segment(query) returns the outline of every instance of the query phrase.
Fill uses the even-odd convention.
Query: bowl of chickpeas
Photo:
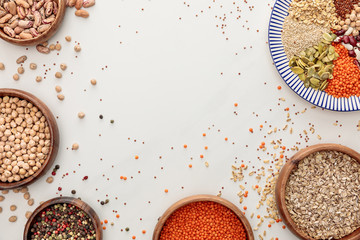
[[[59,135],[57,123],[53,115],[49,109],[40,99],[29,93],[21,90],[0,88],[0,186],[0,190],[12,189],[21,187],[32,183],[38,179],[49,170],[55,159],[58,151],[59,143]]]

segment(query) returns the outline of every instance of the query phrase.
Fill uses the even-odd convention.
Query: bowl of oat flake
[[[360,154],[350,148],[336,144],[317,144],[301,150],[292,157],[284,166],[279,175],[276,185],[275,196],[278,209],[283,220],[290,230],[301,239],[307,240],[330,239],[355,240],[360,239]]]
[[[33,95],[24,91],[13,89],[0,89],[0,190],[18,188],[32,183],[39,178],[49,170],[57,155],[59,143],[59,134],[57,124],[53,115],[49,109],[43,102]]]

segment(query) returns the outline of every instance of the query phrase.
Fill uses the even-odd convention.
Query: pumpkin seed
[[[292,67],[291,69],[294,73],[299,75],[300,74],[304,73],[304,70],[300,67]]]

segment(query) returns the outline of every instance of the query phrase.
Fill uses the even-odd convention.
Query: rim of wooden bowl
[[[30,39],[18,39],[12,38],[6,34],[4,32],[2,28],[0,28],[0,38],[1,38],[6,41],[13,44],[23,46],[27,46],[36,45],[45,42],[49,39],[56,33],[62,22],[65,15],[66,9],[66,0],[54,0],[58,2],[58,12],[56,16],[55,20],[48,30],[41,34],[37,37]]]
[[[53,205],[58,204],[64,203],[69,204],[76,206],[85,212],[91,219],[95,229],[96,233],[96,240],[101,240],[103,239],[103,235],[99,217],[98,216],[94,210],[86,203],[78,198],[68,197],[64,196],[66,197],[59,197],[51,199],[43,203],[38,207],[33,212],[28,220],[25,225],[24,231],[23,240],[31,240],[28,236],[33,222],[38,214],[46,208]]]
[[[167,209],[160,218],[158,222],[155,227],[153,235],[153,240],[159,240],[162,229],[164,225],[170,216],[177,210],[191,203],[197,202],[208,201],[214,202],[222,205],[233,211],[241,221],[244,227],[247,234],[247,240],[255,240],[251,226],[249,222],[245,216],[239,208],[229,201],[223,198],[217,196],[211,195],[202,194],[200,195],[195,195],[187,197],[176,202]]]
[[[58,151],[59,145],[59,133],[57,124],[55,119],[52,113],[48,107],[39,99],[33,95],[27,92],[21,90],[15,89],[0,88],[0,97],[7,96],[13,97],[17,97],[20,99],[26,100],[31,103],[35,106],[42,112],[45,117],[49,127],[50,133],[50,140],[51,144],[49,153],[44,163],[41,168],[32,175],[17,182],[11,182],[13,183],[5,182],[0,182],[0,190],[19,188],[20,187],[31,184],[45,174],[50,168],[55,160]]]
[[[301,239],[306,240],[317,240],[310,237],[304,232],[300,229],[292,219],[288,211],[286,206],[285,195],[285,189],[288,179],[291,174],[293,169],[297,166],[297,164],[307,156],[311,154],[316,152],[329,150],[341,152],[346,154],[350,156],[360,163],[360,154],[354,150],[344,146],[337,144],[327,143],[329,144],[319,144],[315,145],[302,149],[292,156],[283,167],[280,173],[276,184],[275,195],[277,207],[283,221],[287,226],[290,231]],[[359,228],[349,235],[346,236],[340,239],[342,240],[356,240],[360,239],[360,228]]]

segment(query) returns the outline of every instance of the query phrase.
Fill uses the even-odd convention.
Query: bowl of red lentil
[[[21,90],[13,89],[0,89],[0,108],[1,106],[0,118],[0,190],[11,189],[18,188],[32,183],[38,179],[50,169],[57,155],[59,144],[59,135],[57,123],[53,115],[49,109],[40,99],[29,93]]]
[[[43,0],[37,1],[32,1],[18,0],[16,1],[1,1],[0,10],[0,38],[12,44],[23,46],[35,45],[43,43],[49,39],[56,33],[62,22],[65,15],[66,7],[66,0],[52,0],[47,1]]]
[[[101,225],[99,218],[95,211],[86,203],[80,199],[69,197],[57,197],[49,200],[43,203],[37,208],[34,211],[26,223],[24,231],[23,240],[57,239],[72,239],[71,237],[77,235],[76,239],[103,240],[103,235]]]
[[[220,197],[209,195],[195,195],[183,199],[170,206],[160,218],[155,228],[153,235],[153,240],[181,240],[186,239],[229,240],[254,240],[254,236],[250,225],[244,214],[232,203]]]
[[[307,240],[328,239],[355,240],[360,239],[360,215],[358,199],[360,195],[360,154],[350,148],[336,144],[318,144],[302,149],[289,159],[280,172],[276,185],[275,196],[278,209],[283,221],[287,226],[290,231],[301,239]]]

